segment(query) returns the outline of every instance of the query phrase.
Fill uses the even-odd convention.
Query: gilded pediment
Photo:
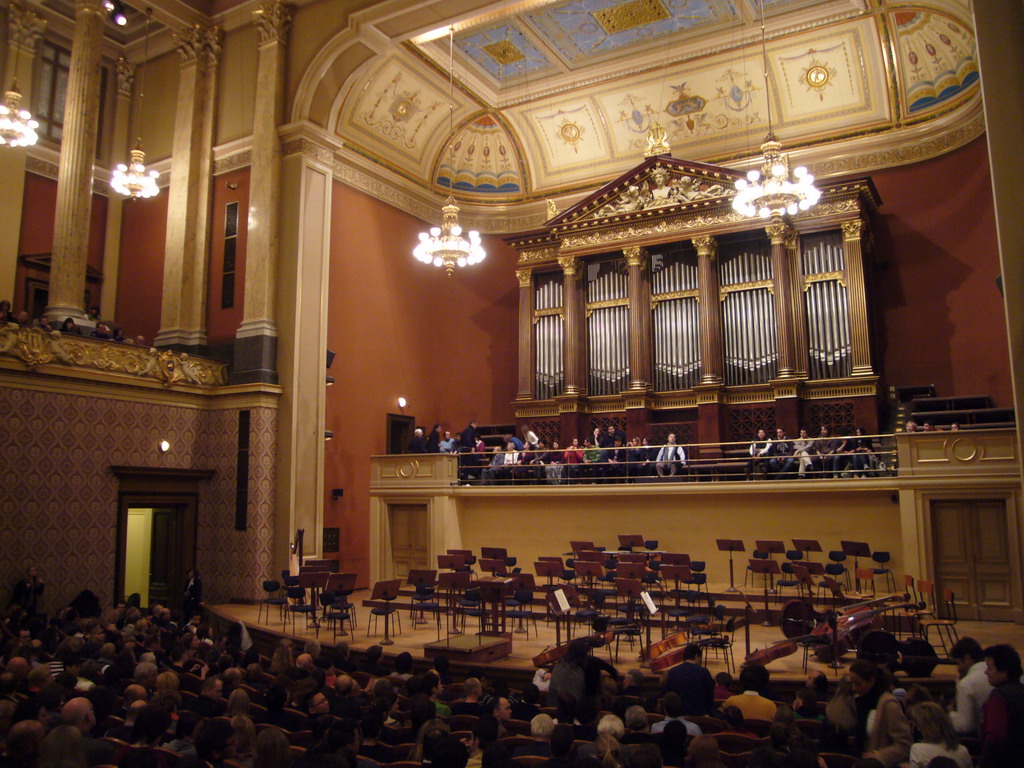
[[[659,215],[698,206],[705,207],[716,202],[728,203],[734,194],[734,181],[743,174],[727,168],[679,160],[664,156],[648,158],[638,166],[548,222],[548,226],[561,229],[584,223],[592,224],[604,219],[613,220],[637,214]]]

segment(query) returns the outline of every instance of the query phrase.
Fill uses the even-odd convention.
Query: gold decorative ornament
[[[661,0],[629,0],[629,1],[591,12],[591,14],[606,35],[612,35],[671,18],[672,14]]]

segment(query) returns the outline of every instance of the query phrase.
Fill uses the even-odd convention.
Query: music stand
[[[729,551],[729,563],[730,585],[726,592],[739,592],[734,583],[734,572],[733,553],[744,551],[745,547],[742,541],[737,539],[717,539],[717,544],[719,551]]]
[[[317,609],[320,591],[325,588],[330,576],[330,572],[327,569],[321,570],[304,571],[300,568],[300,573],[298,577],[300,585],[310,591],[310,604],[315,612]]]
[[[481,547],[481,559],[499,559],[503,561],[507,559],[508,553],[507,548],[501,547]]]
[[[681,553],[663,553],[660,560],[663,566],[666,565],[690,565],[691,559],[689,554]]]
[[[437,555],[438,565],[438,569],[449,569],[453,571],[466,571],[466,559],[461,555],[455,555],[447,554],[445,555]]]
[[[810,552],[823,552],[822,548],[818,540],[808,539],[792,539],[794,549],[804,552],[804,559],[810,563]]]
[[[389,645],[395,643],[390,637],[390,619],[391,611],[389,603],[397,598],[401,587],[401,579],[396,579],[375,583],[370,599],[374,601],[384,601],[385,635],[380,645]]]
[[[779,565],[775,560],[764,560],[750,557],[749,562],[751,572],[755,574],[761,574],[764,578],[764,619],[761,626],[772,626],[769,615],[769,584],[773,575],[782,574]]]
[[[561,619],[565,616],[567,640],[569,635],[571,605],[572,605],[568,592],[570,588],[575,595],[575,588],[568,585],[561,585],[547,593],[546,601],[549,612],[554,618],[556,631],[556,646],[561,645]]]
[[[618,640],[620,633],[630,633],[635,617],[636,603],[643,591],[643,585],[639,579],[629,578],[615,578],[617,597],[626,599],[626,617],[628,624],[624,627],[620,627],[616,633],[616,662],[618,654]],[[649,632],[649,623],[645,616],[645,622],[648,628],[648,648],[650,643]]]
[[[593,541],[570,541],[570,548],[573,553],[577,554],[584,551],[591,551],[596,549]]]
[[[479,561],[480,570],[489,573],[493,576],[497,576],[505,571],[506,564],[504,558],[500,559],[494,558],[494,559],[482,557]]]
[[[620,561],[616,569],[616,574],[618,578],[641,580],[646,574],[647,569],[645,563],[633,562],[624,562]]]
[[[869,545],[865,542],[848,541],[844,540],[841,544],[842,551],[848,556],[854,557],[854,566],[855,572],[859,567],[859,557],[871,558],[871,551]]]
[[[619,549],[622,550],[632,551],[633,547],[645,547],[643,535],[636,534],[618,535]]]
[[[442,573],[438,574],[438,589],[445,591],[446,634],[462,634],[457,625],[457,621],[459,602],[459,595],[464,594],[471,582],[471,574],[467,571],[455,571],[457,572]]]
[[[593,583],[595,579],[600,579],[603,575],[603,563],[583,560],[577,560],[575,564],[575,569],[577,576],[583,579],[585,585],[589,588],[593,588]]]
[[[785,543],[781,540],[755,540],[756,549],[769,553],[769,559],[773,559],[774,554],[785,554]],[[769,594],[776,594],[774,583]]]
[[[547,577],[548,581],[546,587],[548,589],[553,589],[553,579],[560,578],[564,569],[560,562],[548,561],[538,561],[534,563],[537,577]]]

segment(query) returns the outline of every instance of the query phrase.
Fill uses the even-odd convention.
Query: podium
[[[734,570],[733,553],[743,551],[745,547],[742,541],[737,539],[718,539],[717,544],[719,551],[729,551],[729,567],[730,585],[726,592],[739,592],[735,586],[734,581]]]
[[[506,597],[513,580],[511,577],[492,576],[479,579],[475,585],[479,588],[482,598],[482,604],[483,612],[480,618],[480,629],[477,635],[484,636],[511,637],[506,628]]]
[[[446,592],[446,610],[451,617],[447,626],[447,634],[444,639],[424,644],[424,653],[426,657],[443,656],[456,663],[489,663],[508,656],[512,650],[511,633],[506,631],[506,615],[505,594],[513,582],[513,578],[485,577],[473,583],[481,592],[481,605],[480,630],[474,635],[464,634],[457,629],[459,598],[471,584],[470,574],[466,572],[438,573],[439,587]]]

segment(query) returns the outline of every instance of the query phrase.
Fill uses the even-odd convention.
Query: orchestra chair
[[[918,623],[925,640],[932,642],[929,638],[929,630],[934,628],[943,648],[944,655],[948,658],[950,649],[960,639],[956,630],[957,618],[955,595],[951,589],[945,588],[943,592],[943,602],[946,618],[933,618],[921,619]],[[934,585],[928,581],[929,586],[934,590]],[[925,582],[918,582],[920,587]]]
[[[663,565],[661,572],[664,580],[672,579],[672,587],[667,590],[667,595],[674,600],[674,606],[664,611],[666,616],[674,621],[677,629],[681,626],[682,620],[692,615],[692,608],[681,606],[681,600],[687,590],[683,589],[684,580],[690,578],[691,572],[689,565],[672,565]],[[665,634],[669,630],[665,626]]]
[[[286,606],[285,625],[287,624],[289,614],[292,620],[292,632],[295,633],[295,628],[296,616],[302,613],[306,618],[306,628],[308,629],[311,623],[315,627],[317,638],[319,630],[319,623],[317,619],[314,606],[307,602],[306,597],[306,591],[305,587],[299,586],[287,587],[287,596],[290,603]]]
[[[767,551],[755,548],[751,554],[751,557],[756,559],[763,560],[769,559],[769,554]],[[752,566],[747,565],[744,581],[744,587],[748,587],[748,580],[752,585],[754,578],[754,574]]]
[[[507,609],[506,616],[511,619],[518,619],[518,626],[514,631],[518,633],[525,632],[528,640],[529,634],[529,621],[533,622],[535,638],[538,634],[536,617],[531,608],[533,600],[533,588],[516,588],[511,600],[506,601]]]
[[[266,606],[267,620],[269,621],[270,606],[279,606],[279,617],[283,617],[284,608],[287,603],[287,598],[280,596],[281,584],[275,580],[264,580],[262,583],[262,589],[268,595],[259,603],[257,623],[259,623],[264,606]]]
[[[348,609],[344,608],[340,598],[336,593],[326,592],[320,597],[323,610],[322,619],[333,632],[333,638],[336,643],[339,636],[345,636],[349,634],[345,629],[345,621],[349,622],[349,628],[353,629],[352,616]]]
[[[401,614],[397,606],[391,604],[398,592],[399,580],[388,580],[386,581],[378,581],[374,586],[370,600],[383,600],[384,606],[372,608],[370,612],[370,619],[367,623],[367,638],[378,624],[380,617],[385,617],[386,623],[390,617],[394,617],[398,627],[396,634],[402,633]],[[386,594],[391,594],[390,599],[381,597]],[[385,641],[390,640],[386,632]],[[385,623],[386,630],[389,624]],[[389,644],[388,641],[381,644]]]
[[[847,596],[849,597],[862,600],[869,600],[876,597],[876,592],[874,579],[875,573],[873,568],[860,568],[855,570],[855,591]],[[868,584],[870,584],[870,593],[867,589]]]
[[[891,568],[887,565],[891,560],[891,554],[887,551],[876,551],[872,553],[872,560],[876,565],[873,570],[876,576],[885,576],[887,580],[887,584],[890,593],[895,593],[896,589],[894,575]]]
[[[837,581],[841,580],[837,577],[843,577],[842,579],[848,591],[851,588],[849,572],[848,568],[843,564],[847,558],[846,553],[841,550],[834,550],[829,552],[828,556],[830,563],[825,566],[825,573],[832,577]]]
[[[800,588],[800,582],[795,573],[793,562],[783,562],[780,566],[780,570],[782,571],[783,577],[776,580],[775,585],[777,592],[777,601],[781,601],[783,589],[788,588]]]
[[[477,618],[478,622],[477,632],[481,630],[482,619],[485,613],[485,609],[481,592],[478,587],[470,587],[465,592],[459,602],[459,612],[462,622],[462,632],[466,633],[466,617],[471,616]]]
[[[712,653],[716,655],[720,654],[727,672],[735,672],[735,663],[733,655],[733,645],[732,640],[734,636],[737,618],[733,616],[728,618],[724,626],[718,634],[703,638],[697,642],[704,650],[702,657],[706,666],[708,655]],[[720,611],[724,617],[725,608],[721,605],[717,605],[715,611]]]
[[[349,622],[351,628],[355,629],[358,625],[356,606],[350,599],[355,590],[357,573],[331,573],[325,588],[325,592],[333,592],[336,596],[333,607],[348,613],[350,617]]]
[[[708,600],[710,605],[710,597],[707,590],[707,583],[708,577],[706,571],[706,561],[691,561],[690,566],[691,574],[689,579],[684,579],[684,582],[695,588],[698,595],[701,591],[703,585],[705,596]]]

